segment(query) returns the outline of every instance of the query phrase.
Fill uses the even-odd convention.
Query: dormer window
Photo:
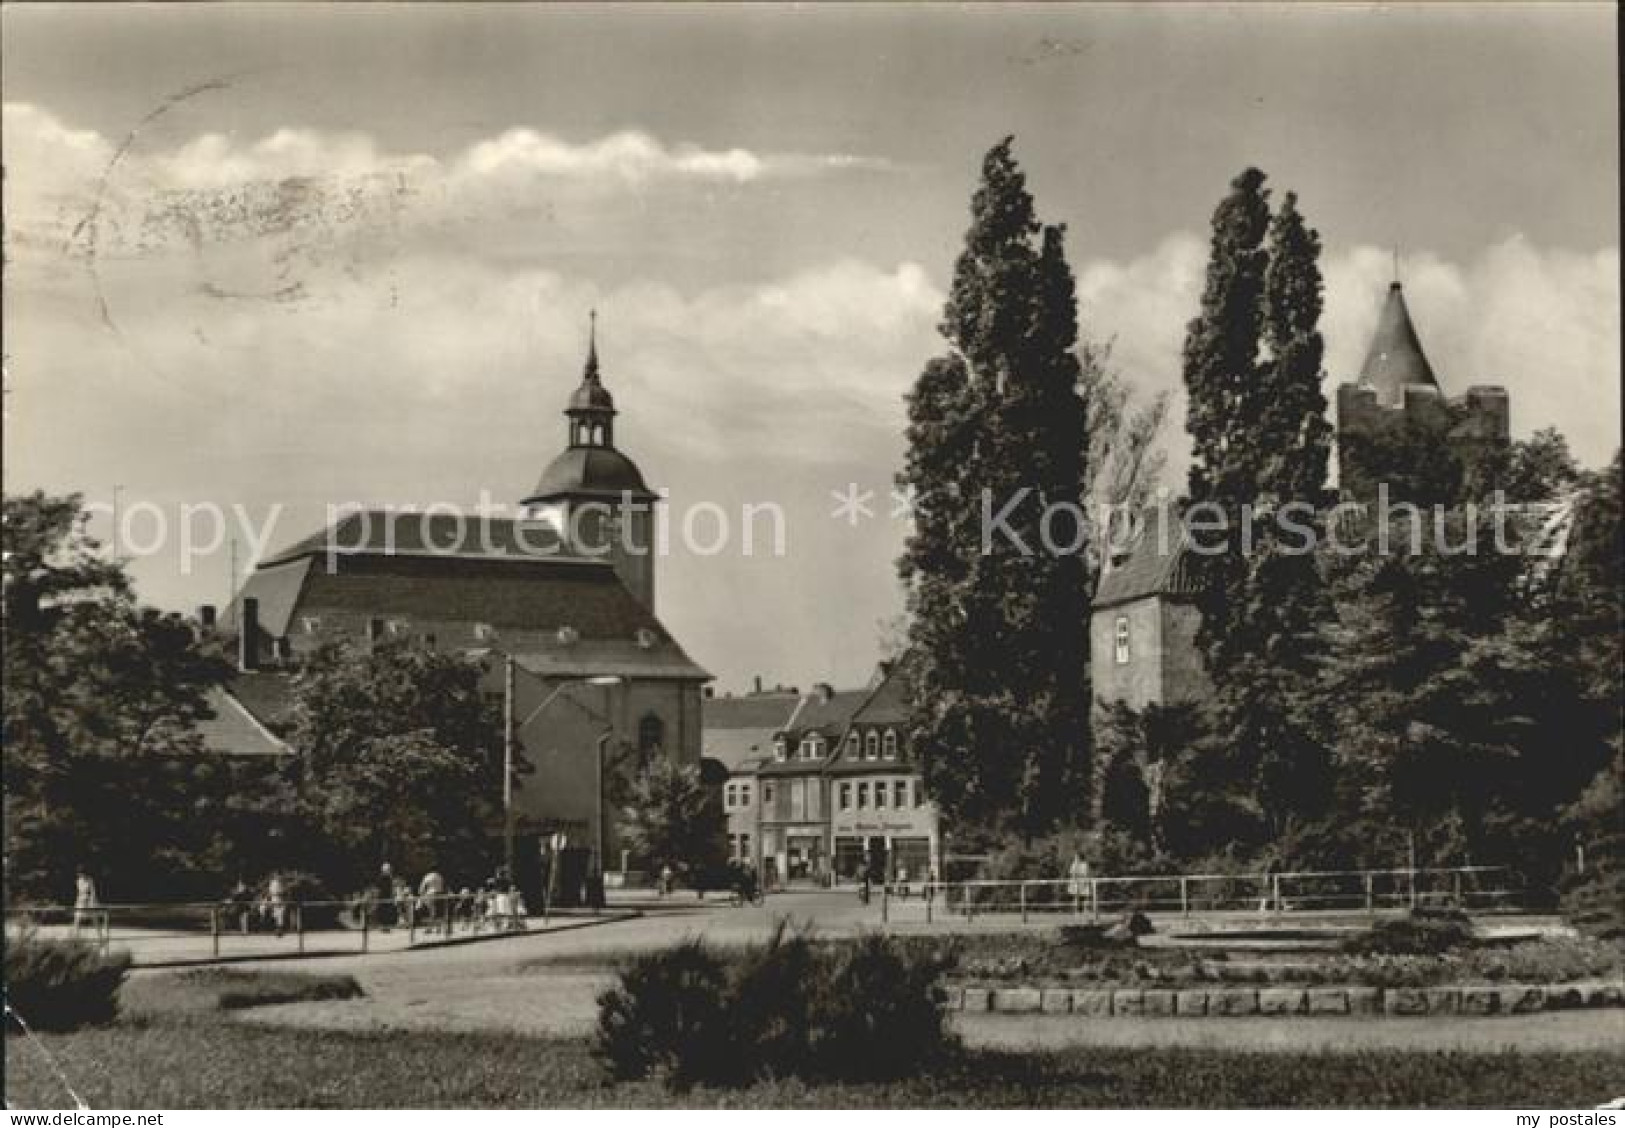
[[[571,625],[565,625],[557,629],[556,636],[558,642],[563,645],[570,645],[578,641],[579,637],[579,631]]]
[[[778,762],[783,762],[787,759],[788,753],[788,745],[785,738],[781,737],[774,740],[774,759]]]
[[[387,633],[393,637],[399,637],[404,636],[407,632],[409,624],[403,619],[392,619],[387,622]],[[319,630],[319,619],[317,622]]]
[[[476,639],[482,641],[489,641],[494,637],[495,631],[491,624],[482,622],[476,622],[473,627],[473,634]]]
[[[885,760],[897,760],[898,742],[895,730],[888,728],[884,733],[882,740],[883,756]]]
[[[649,628],[639,628],[636,634],[637,645],[642,649],[651,649],[656,645],[658,638],[656,632]]]
[[[319,632],[321,628],[321,619],[317,616],[308,615],[301,617],[301,627],[305,634],[315,634]]]
[[[847,755],[853,759],[857,759],[860,754],[860,746],[861,742],[858,732],[854,730],[848,733],[846,740],[846,747]]]
[[[879,734],[871,729],[865,736],[865,752],[864,759],[869,760],[875,760],[879,758]]]

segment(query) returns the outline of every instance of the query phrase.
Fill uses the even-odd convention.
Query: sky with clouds
[[[1293,189],[1325,243],[1329,385],[1356,371],[1398,248],[1412,313],[1447,392],[1492,382],[1511,389],[1515,433],[1557,425],[1586,464],[1602,464],[1619,444],[1619,261],[1615,27],[1610,5],[1128,7],[340,6],[8,6],[4,8],[6,485],[153,503],[175,524],[183,505],[240,506],[271,549],[312,531],[328,504],[517,501],[564,442],[559,408],[579,377],[589,308],[598,308],[604,375],[622,411],[616,438],[681,515],[703,500],[734,516],[752,502],[784,507],[786,555],[678,552],[660,564],[661,616],[693,655],[734,689],[759,672],[771,682],[862,681],[901,599],[891,567],[906,531],[886,499],[901,454],[902,396],[928,357],[982,152],[1011,132],[1044,218],[1066,222],[1086,333],[1106,340],[1137,395],[1178,388],[1183,325],[1196,310],[1210,212],[1236,171],[1255,163],[1278,193]],[[183,572],[174,541],[132,566],[146,598],[178,609],[224,598],[229,570],[223,547]],[[830,493],[852,484],[875,493],[873,519],[833,520]],[[1186,445],[1178,410],[1166,436],[1176,486]]]

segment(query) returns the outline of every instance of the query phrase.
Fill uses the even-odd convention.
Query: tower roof
[[[589,348],[584,367],[582,382],[571,396],[567,412],[615,413],[613,398],[601,381],[596,345],[596,310],[591,311]]]
[[[1391,284],[1360,374],[1359,383],[1375,388],[1380,403],[1396,406],[1403,404],[1403,388],[1408,385],[1425,385],[1437,389],[1439,385],[1420,342],[1407,308],[1400,283],[1396,281]]]

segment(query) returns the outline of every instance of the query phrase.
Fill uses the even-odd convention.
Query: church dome
[[[612,447],[573,446],[562,452],[546,467],[526,504],[589,495],[618,499],[628,491],[637,499],[652,499],[655,495],[648,488],[638,467],[625,455]]]

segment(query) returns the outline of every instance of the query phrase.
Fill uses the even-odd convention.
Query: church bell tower
[[[581,383],[571,395],[564,412],[567,422],[567,447],[545,469],[535,488],[521,503],[524,512],[534,515],[547,513],[574,537],[584,553],[607,556],[624,585],[652,614],[655,609],[655,579],[653,545],[654,506],[660,499],[646,484],[638,466],[614,446],[614,421],[617,414],[612,395],[603,384],[596,344],[596,310],[591,316],[588,350]]]

